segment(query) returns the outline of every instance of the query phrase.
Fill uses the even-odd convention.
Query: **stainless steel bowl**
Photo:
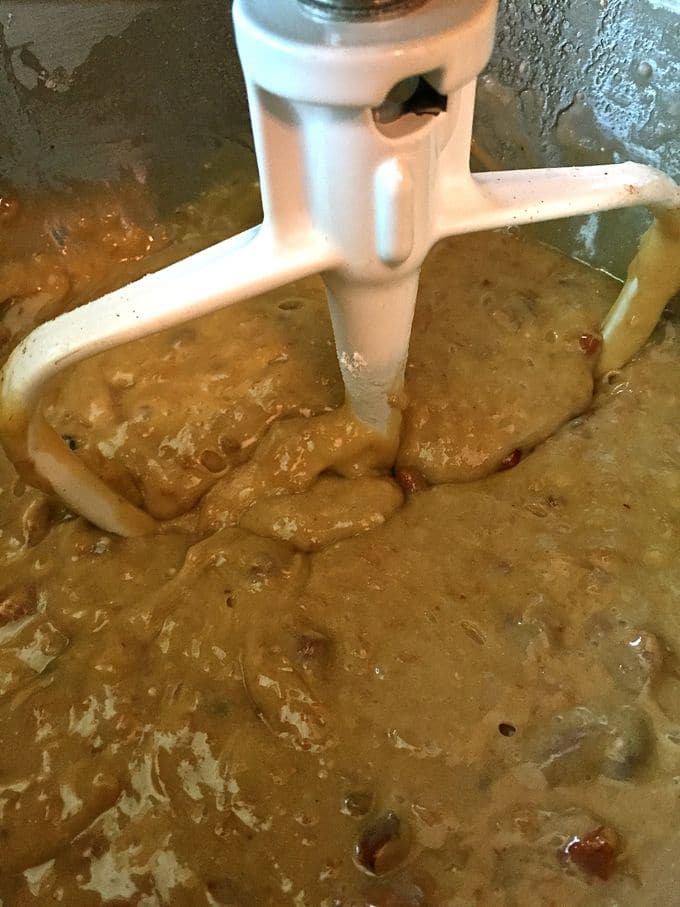
[[[202,163],[224,141],[250,142],[247,107],[231,29],[229,1],[210,0],[3,0],[0,8],[0,174],[21,187],[115,178],[126,170],[147,181],[163,205],[173,205],[195,193],[208,179]],[[680,179],[680,0],[501,0],[497,47],[492,62],[480,81],[476,133],[476,163],[507,167],[600,162],[629,159],[652,163]],[[621,274],[644,224],[644,212],[619,213],[549,225],[541,230],[541,237],[592,263]]]

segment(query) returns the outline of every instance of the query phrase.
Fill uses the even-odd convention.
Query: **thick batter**
[[[385,457],[340,410],[342,389],[320,283],[308,281],[84,363],[50,389],[44,412],[68,444],[117,489],[164,522],[160,534],[131,541],[105,535],[20,481],[5,459],[0,460],[0,898],[5,907],[28,905],[291,905],[317,907],[670,907],[680,902],[680,579],[678,531],[680,516],[680,333],[673,315],[664,321],[639,359],[594,385],[600,320],[616,295],[616,283],[546,249],[500,233],[447,241],[429,256],[422,283],[402,406],[404,419],[395,469],[380,468]],[[224,185],[161,226],[139,191],[130,188],[0,202],[0,227],[6,259],[0,266],[0,340],[3,357],[36,323],[255,220],[256,193]]]

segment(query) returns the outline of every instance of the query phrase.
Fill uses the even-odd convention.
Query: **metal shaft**
[[[298,0],[302,7],[316,15],[330,19],[342,21],[373,20],[390,16],[402,15],[424,4],[428,0]]]

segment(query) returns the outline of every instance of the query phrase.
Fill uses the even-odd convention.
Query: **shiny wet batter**
[[[131,541],[104,534],[22,482],[5,459],[0,459],[0,898],[4,905],[292,905],[316,907],[645,907],[673,905],[680,885],[680,647],[678,525],[680,518],[680,333],[672,314],[661,324],[637,361],[595,383],[601,319],[618,292],[615,282],[549,250],[500,233],[446,241],[432,253],[425,268],[401,407],[404,419],[394,469],[340,409],[342,388],[320,282],[309,280],[81,364],[48,390],[44,413],[70,447],[121,493],[162,521],[159,534]],[[0,339],[2,357],[38,322],[256,220],[255,191],[227,184],[160,224],[139,191],[128,188],[22,200],[3,195],[0,218],[5,259],[0,265]]]

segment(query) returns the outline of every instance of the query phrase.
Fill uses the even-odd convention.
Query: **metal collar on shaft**
[[[428,0],[297,0],[304,9],[318,16],[338,21],[368,21],[391,16],[401,15],[423,5]]]

